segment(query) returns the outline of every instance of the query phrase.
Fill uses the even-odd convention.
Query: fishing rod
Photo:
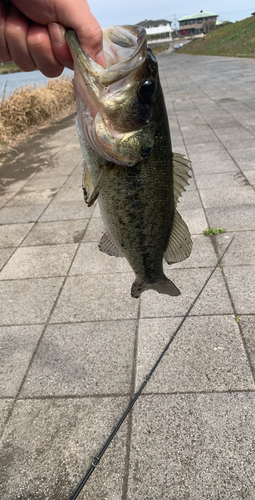
[[[103,455],[109,446],[116,434],[128,415],[156,369],[185,321],[190,313],[195,304],[205,288],[217,268],[218,267],[233,241],[235,236],[233,236],[231,240],[227,246],[225,250],[202,287],[195,299],[190,306],[188,310],[175,331],[170,338],[164,349],[152,368],[148,375],[146,376],[139,389],[135,394],[132,399],[116,426],[110,435],[101,449],[97,456],[93,458],[91,465],[87,471],[83,479],[77,488],[70,500],[76,500],[79,494],[85,485],[101,459]]]

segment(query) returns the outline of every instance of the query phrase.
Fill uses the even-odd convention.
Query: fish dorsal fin
[[[118,257],[123,257],[123,256],[117,247],[106,232],[105,232],[102,237],[98,245],[100,250],[108,255]]]
[[[90,199],[93,192],[94,191],[94,187],[92,183],[88,169],[88,168],[85,161],[83,161],[83,170],[82,181],[82,185],[84,196],[85,201],[87,204],[89,199]]]
[[[188,258],[191,252],[192,246],[192,242],[190,234],[188,228],[186,224],[183,220],[180,214],[175,209],[172,229],[170,237],[166,251],[164,253],[164,257],[165,261],[169,264],[180,262]]]
[[[174,203],[176,208],[178,200],[182,193],[185,189],[185,187],[188,183],[188,181],[191,176],[189,172],[191,171],[190,161],[180,154],[173,153],[173,170],[174,192]]]

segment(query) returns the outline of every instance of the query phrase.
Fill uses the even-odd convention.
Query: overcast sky
[[[110,25],[135,24],[145,19],[151,19],[155,20],[164,18],[173,22],[172,26],[174,27],[174,20],[184,16],[194,14],[202,10],[211,12],[219,15],[219,20],[229,20],[233,22],[249,17],[251,13],[255,11],[255,2],[251,0],[192,0],[194,1],[187,0],[89,0],[91,10],[100,23],[102,27],[106,27]]]

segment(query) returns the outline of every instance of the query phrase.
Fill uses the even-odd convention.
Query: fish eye
[[[138,94],[140,98],[144,101],[146,101],[152,98],[155,92],[155,86],[154,82],[150,80],[146,80],[138,89]]]

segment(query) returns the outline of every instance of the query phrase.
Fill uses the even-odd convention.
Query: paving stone
[[[6,248],[19,246],[19,245],[29,232],[32,229],[33,225],[31,224],[11,224],[7,225],[8,224],[0,226],[0,248]]]
[[[255,169],[253,170],[244,170],[243,173],[247,179],[250,184],[254,186],[255,184]]]
[[[95,241],[99,243],[100,240],[105,230],[103,221],[102,221],[101,217],[92,217],[87,227],[83,241],[85,242],[88,241]]]
[[[2,433],[4,429],[4,425],[7,418],[8,413],[13,403],[13,399],[7,398],[3,398],[5,399],[0,399],[0,433]]]
[[[4,189],[3,192],[6,194],[2,194],[2,190],[0,185],[0,208],[2,208],[14,195],[15,194],[10,192],[6,193]]]
[[[40,216],[44,211],[48,204],[44,204],[42,205],[36,205],[8,207],[4,207],[0,209],[0,224],[9,224],[22,223],[35,222]]]
[[[1,177],[1,190],[4,190],[6,194],[12,195],[12,196],[19,192],[26,184],[28,181],[28,179],[20,180],[15,180],[15,178],[10,179],[8,176],[8,178],[6,177],[5,179],[4,175],[2,176]],[[34,174],[30,177],[31,181],[34,175]]]
[[[15,397],[19,388],[23,378],[26,373],[30,361],[38,340],[42,332],[43,326],[39,325],[23,326],[8,326],[0,327],[0,342],[1,346],[0,355],[0,397]]]
[[[238,149],[232,148],[231,150],[231,154],[237,163],[238,163],[239,167],[245,170],[254,170],[255,168],[255,150],[254,146],[249,148]]]
[[[19,191],[19,194],[15,195],[6,205],[6,207],[17,206],[41,205],[50,203],[58,190],[56,189],[37,190],[33,191],[27,190],[24,187],[23,190]]]
[[[254,308],[255,300],[255,290],[254,286],[255,266],[224,266],[224,270],[227,280],[231,295],[238,315],[246,314],[250,314],[254,313],[255,307]]]
[[[44,179],[54,177],[61,177],[65,176],[66,177],[73,173],[74,169],[76,168],[77,164],[80,164],[80,158],[78,159],[74,159],[73,157],[73,162],[69,161],[64,164],[63,161],[63,156],[62,158],[62,163],[58,161],[57,160],[56,165],[53,163],[49,163],[45,169],[37,174],[37,180],[42,179]]]
[[[128,498],[134,500],[143,499],[153,500],[182,499],[187,498],[199,500],[220,498],[222,500],[238,500],[245,497],[250,500],[255,496],[255,491],[253,431],[255,423],[254,407],[255,401],[255,393],[216,394],[154,395],[142,397],[137,403],[133,412],[133,425]]]
[[[181,292],[180,296],[174,297],[158,294],[154,291],[150,290],[145,292],[141,298],[141,317],[159,317],[184,316],[211,272],[211,268],[199,268],[197,269],[169,269],[167,275],[175,284]],[[232,308],[220,269],[217,269],[211,279],[208,285],[192,310],[192,314],[198,315],[225,314],[233,314]]]
[[[81,187],[74,187],[70,186],[66,187],[66,186],[60,189],[58,193],[55,197],[52,203],[52,204],[59,203],[75,201],[82,201],[85,205],[83,191]]]
[[[234,235],[235,237],[228,251],[223,260],[223,264],[229,266],[251,265],[255,265],[255,231],[241,231],[234,234],[221,234],[217,235],[215,240],[218,248],[219,253],[222,254],[230,240]]]
[[[138,301],[130,296],[131,286],[134,280],[133,272],[129,273],[87,275],[67,278],[66,282],[57,305],[50,321],[55,323],[62,322],[73,322],[102,320],[127,319],[133,319],[137,317],[138,305]]]
[[[92,215],[92,218],[97,218],[97,217],[101,218],[101,215],[99,206],[96,202],[95,207],[95,208]]]
[[[5,249],[0,249],[0,271],[9,259],[12,254],[15,250],[15,248],[3,248]]]
[[[172,264],[169,269],[169,265],[164,262],[164,267],[166,274],[170,269],[185,268],[195,268],[208,267],[210,268],[216,264],[216,256],[210,238],[205,237],[205,235],[194,235],[192,238],[193,245],[190,257],[180,263]]]
[[[0,284],[0,325],[30,324],[43,323],[47,320],[51,309],[63,282],[63,278],[50,278],[44,279],[40,279],[1,281]]]
[[[203,163],[206,167],[209,163],[212,164],[212,169],[217,165],[226,161],[230,161],[232,159],[228,152],[224,149],[223,148],[219,150],[215,151],[213,148],[210,152],[205,150],[204,151],[205,147],[202,151],[198,146],[196,150],[192,150],[192,154],[190,151],[190,158],[192,162],[192,163],[197,162]],[[220,172],[219,168],[217,168],[217,172]],[[229,164],[228,167],[229,169]]]
[[[52,500],[70,498],[83,478],[87,469],[103,444],[127,405],[127,398],[121,397],[107,397],[105,398],[89,398],[57,400],[22,400],[17,402],[4,433],[0,450],[1,476],[2,480],[1,495],[1,500],[37,498],[35,500]],[[121,499],[123,478],[125,471],[126,441],[126,424],[124,424],[118,434],[118,438],[113,443],[80,496],[81,500],[91,500],[91,498],[109,498],[116,500]]]
[[[184,192],[182,196],[180,197],[177,208],[179,211],[180,207],[183,210],[194,209],[201,208],[202,206],[199,196],[198,192],[196,191],[187,191],[189,192]]]
[[[36,174],[31,181],[29,181],[26,185],[26,190],[30,190],[34,191],[36,188],[36,190],[40,190],[57,189],[63,186],[67,180],[67,176],[63,176],[53,177],[46,178],[48,177],[43,178],[41,177],[37,178],[37,174]]]
[[[80,172],[78,173],[73,173],[68,179],[65,184],[65,188],[70,187],[75,187],[77,191],[78,190],[82,191],[82,167],[80,167]]]
[[[74,220],[81,219],[90,218],[92,213],[93,213],[94,207],[88,208],[84,201],[74,201],[70,202],[67,202],[52,204],[47,208],[40,219],[40,222],[48,221],[69,220]],[[0,218],[1,216],[1,210],[0,212]]]
[[[207,228],[207,223],[204,211],[202,208],[199,208],[188,210],[181,208],[183,207],[177,208],[188,227],[191,234],[196,235],[194,234],[199,234],[203,233],[203,230]]]
[[[226,186],[227,189],[231,187],[243,188],[246,181],[245,177],[241,174],[233,172],[215,173],[212,169],[211,173],[206,174],[202,174],[196,175],[196,181],[199,189],[204,190],[214,189],[215,190],[222,189],[222,186]]]
[[[26,379],[20,397],[79,395],[94,395],[125,394],[129,392],[131,387],[132,368],[136,327],[136,321],[118,321],[94,322],[64,325],[52,325],[47,328]]]
[[[29,246],[44,245],[57,244],[80,243],[84,236],[87,226],[89,219],[83,219],[81,220],[68,221],[45,222],[37,222],[23,242],[21,246]]]
[[[191,158],[193,171],[196,179],[199,179],[201,175],[221,174],[233,172],[233,175],[240,172],[237,165],[231,158],[227,159],[216,158],[212,162],[210,156],[207,155],[207,161],[201,154],[197,159],[192,156]]]
[[[246,315],[242,314],[242,316],[239,322],[243,335],[244,335],[245,343],[249,357],[253,372],[253,376],[255,377],[255,339],[254,335],[255,323],[255,315],[254,313],[250,315]]]
[[[187,147],[191,159],[193,154],[196,156],[198,152],[201,153],[206,153],[210,158],[210,152],[212,152],[215,154],[220,153],[224,154],[225,151],[223,146],[222,145],[219,141],[210,141],[212,142],[207,142],[205,143],[201,142],[196,144],[188,144]]]
[[[89,242],[85,243],[82,243],[79,248],[69,273],[70,276],[80,275],[87,274],[107,273],[130,272],[131,270],[130,266],[125,258],[117,258],[113,256],[110,256],[104,253],[99,250],[97,242]]]
[[[215,207],[206,209],[206,213],[209,220],[210,227],[214,227],[219,228],[223,227],[228,231],[232,231],[255,230],[255,208],[251,203],[250,205],[234,205],[227,207]]]
[[[184,324],[171,345],[146,388],[144,392],[155,393],[222,391],[241,390],[254,390],[255,386],[237,324],[233,315],[229,316],[212,315],[212,316],[189,317]],[[136,388],[138,390],[147,373],[149,373],[157,359],[170,339],[180,322],[180,318],[141,319],[139,331]]]
[[[219,187],[216,189],[201,189],[200,194],[205,208],[222,206],[221,207],[231,206],[246,205],[250,204],[255,206],[255,193],[254,189],[250,186],[246,186],[244,187]]]
[[[64,276],[68,270],[77,248],[77,245],[73,244],[67,245],[46,246],[30,247],[24,247],[17,249],[15,253],[8,262],[3,270],[0,274],[0,280],[11,280],[42,277]]]

